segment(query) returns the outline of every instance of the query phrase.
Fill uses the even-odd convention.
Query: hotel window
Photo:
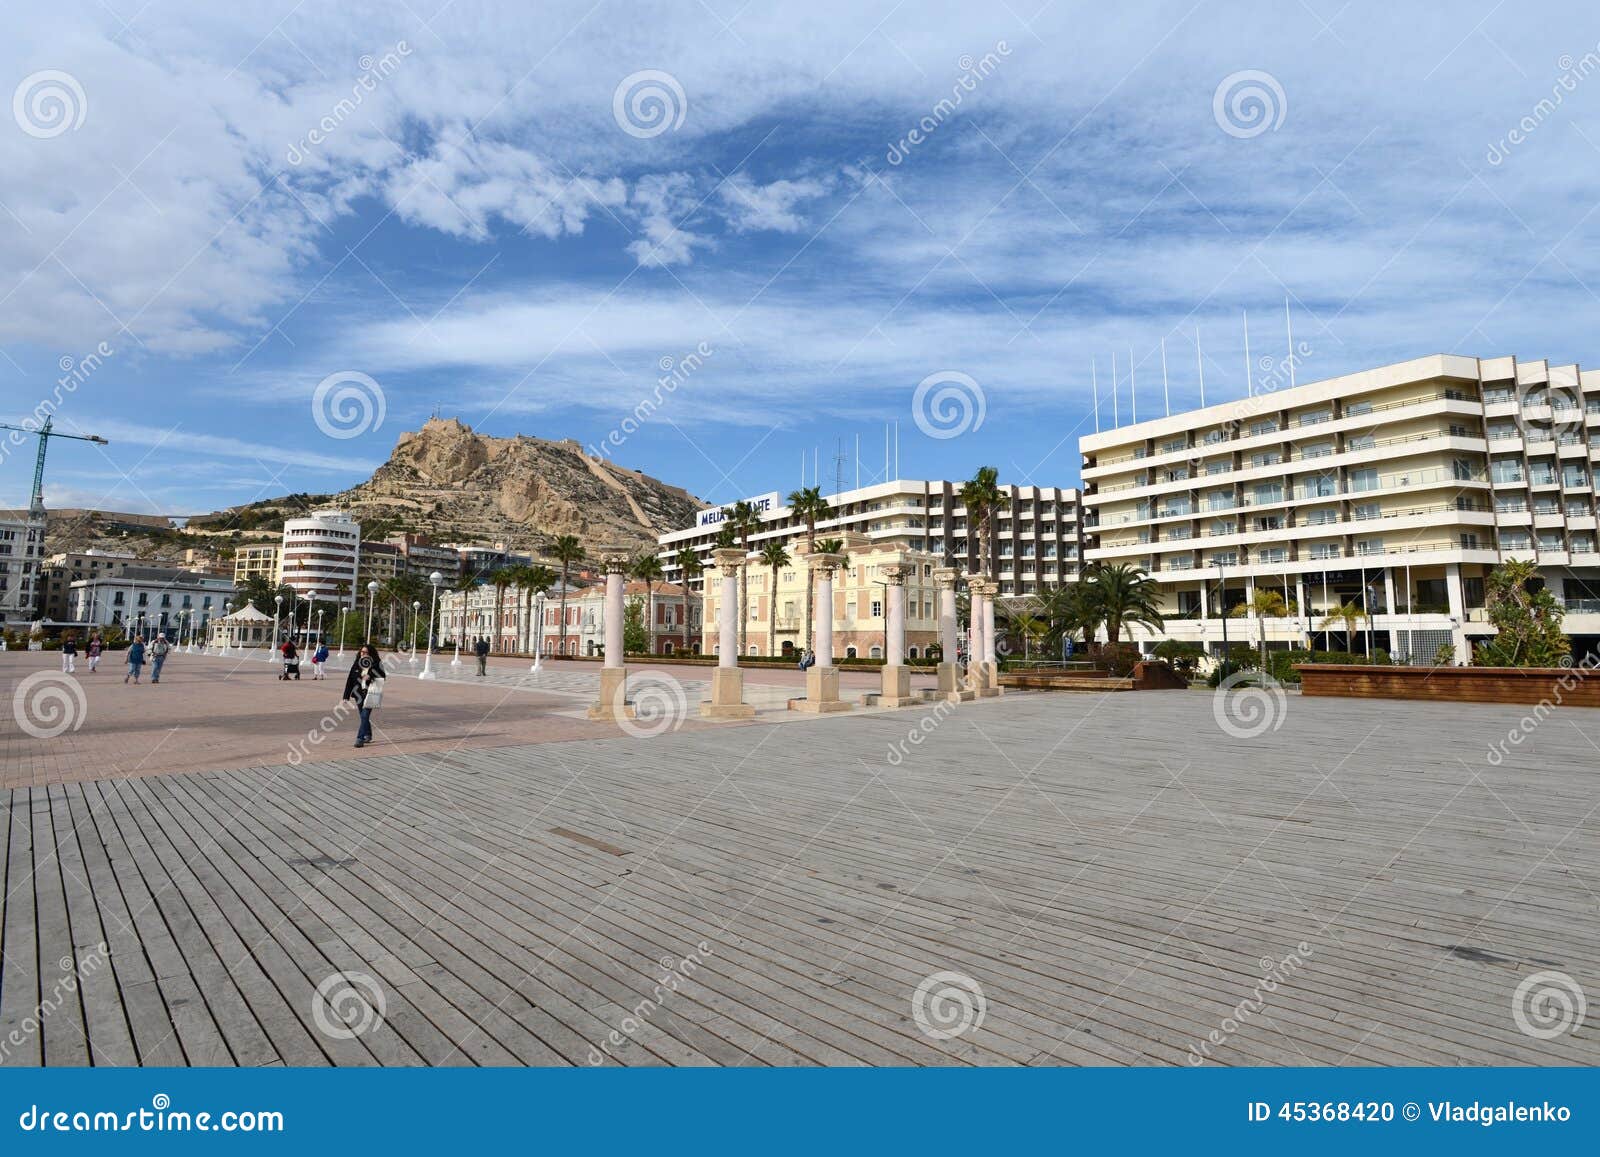
[[[1220,552],[1212,554],[1209,559],[1210,565],[1219,565],[1230,566],[1237,565],[1238,557],[1237,552],[1231,551],[1227,552]]]
[[[1276,419],[1263,420],[1252,423],[1249,429],[1251,436],[1259,436],[1279,431],[1280,427]]]
[[[1346,451],[1355,451],[1371,449],[1376,446],[1375,436],[1370,433],[1349,436],[1346,440]]]
[[[1347,417],[1364,415],[1372,412],[1373,407],[1371,402],[1366,400],[1348,403],[1344,410],[1344,415]]]
[[[1560,531],[1540,531],[1538,537],[1538,550],[1556,552],[1564,549],[1563,539]]]
[[[1571,488],[1583,487],[1588,485],[1588,477],[1586,471],[1577,467],[1568,466],[1563,469],[1562,480],[1564,486]]]
[[[1270,531],[1282,529],[1284,524],[1283,517],[1278,515],[1256,517],[1253,521],[1253,528],[1257,531]]]
[[[1326,410],[1304,413],[1298,417],[1299,426],[1310,426],[1327,422],[1331,419],[1331,412]]]
[[[1372,555],[1384,553],[1384,542],[1381,538],[1357,539],[1355,545],[1357,555]]]
[[[1232,468],[1231,461],[1224,460],[1215,460],[1207,462],[1205,466],[1205,472],[1209,475],[1214,475],[1231,472]]]
[[[1280,563],[1288,561],[1289,552],[1286,547],[1261,548],[1257,552],[1256,561],[1262,563]]]
[[[1379,489],[1379,482],[1377,472],[1375,468],[1365,468],[1350,471],[1350,492],[1362,492]]]
[[[1300,455],[1302,459],[1312,459],[1331,455],[1333,451],[1331,443],[1325,442],[1306,444],[1301,450]]]
[[[882,604],[880,600],[875,599],[871,601],[870,608],[871,606],[870,615],[873,618],[881,618],[883,613]]]
[[[1250,461],[1252,467],[1260,467],[1277,464],[1283,462],[1281,452],[1275,450],[1252,453]]]
[[[1335,543],[1319,543],[1311,545],[1310,556],[1313,560],[1336,558],[1340,555],[1339,545]]]
[[[1322,525],[1335,523],[1339,522],[1337,510],[1321,509],[1309,513],[1305,520],[1305,525]]]
[[[1595,542],[1592,534],[1586,532],[1573,535],[1571,548],[1574,553],[1593,553],[1595,549]]]
[[[1518,530],[1516,531],[1501,531],[1500,536],[1500,545],[1502,550],[1513,551],[1527,551],[1531,545],[1531,539],[1526,531]]]
[[[1273,483],[1269,484],[1258,484],[1253,489],[1254,500],[1256,504],[1263,504],[1274,503],[1283,501],[1283,489],[1281,484]]]
[[[1364,503],[1352,507],[1352,515],[1354,520],[1367,520],[1379,518],[1381,514],[1380,503]]]
[[[1206,432],[1203,440],[1205,445],[1213,445],[1226,440],[1228,435],[1226,431],[1222,429],[1214,429]]]
[[[1235,524],[1230,520],[1213,520],[1210,527],[1211,534],[1216,535],[1228,535],[1236,532]]]
[[[1186,438],[1176,438],[1167,442],[1162,445],[1162,451],[1168,453],[1181,451],[1188,448],[1188,443]]]

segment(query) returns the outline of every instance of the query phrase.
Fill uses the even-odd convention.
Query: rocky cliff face
[[[689,525],[703,504],[685,491],[638,472],[586,456],[575,441],[553,441],[530,437],[500,438],[478,434],[456,419],[433,419],[418,431],[402,434],[388,460],[367,482],[331,498],[330,503],[350,509],[364,521],[392,519],[441,541],[506,541],[515,549],[528,549],[552,535],[574,534],[591,547],[615,542],[634,549],[653,542],[658,534]]]

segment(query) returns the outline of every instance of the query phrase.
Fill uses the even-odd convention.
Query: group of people
[[[172,647],[164,633],[156,633],[148,643],[143,636],[134,636],[128,646],[126,655],[127,669],[124,682],[140,683],[146,661],[151,665],[151,683],[159,683],[163,667]],[[62,671],[68,674],[76,674],[76,663],[79,652],[76,635],[69,633],[61,639]],[[105,647],[104,639],[96,632],[91,635],[84,648],[89,673],[96,673]]]
[[[280,681],[299,680],[300,672],[301,652],[291,637],[285,640],[279,649],[283,658],[284,668],[279,677]],[[325,680],[325,668],[329,658],[329,649],[326,642],[319,641],[311,656],[312,680]]]

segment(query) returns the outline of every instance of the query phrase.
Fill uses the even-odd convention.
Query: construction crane
[[[48,445],[52,437],[86,441],[99,445],[108,445],[107,439],[98,436],[88,435],[67,434],[52,431],[53,418],[47,418],[38,429],[1,423],[0,429],[16,431],[37,436],[39,441],[32,487],[32,496],[29,511],[31,520],[41,518],[45,515],[43,499],[43,477]]]

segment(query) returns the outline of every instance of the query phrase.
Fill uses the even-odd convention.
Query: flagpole
[[[1097,372],[1096,360],[1092,356],[1091,363],[1093,406],[1093,411],[1096,433],[1100,433],[1100,417],[1098,405]]]
[[[1286,293],[1285,300],[1286,331],[1288,340],[1288,365],[1290,388],[1295,387],[1295,349],[1292,334],[1292,318],[1290,310],[1290,299]]]
[[[1252,367],[1249,348],[1248,325],[1248,313],[1246,308],[1243,312],[1244,318],[1244,350],[1247,379],[1247,397],[1253,397],[1253,384]]]
[[[1170,417],[1170,397],[1165,347],[1164,334],[1161,339],[1161,359],[1163,375],[1163,389],[1165,416]]]
[[[1111,356],[1112,360],[1111,373],[1112,371],[1113,417],[1114,428],[1120,427],[1120,421],[1118,405],[1117,376],[1117,369],[1114,349]]]
[[[1199,379],[1200,405],[1203,409],[1206,405],[1205,394],[1203,360],[1200,331],[1197,324],[1196,329],[1196,344],[1197,364]]]

